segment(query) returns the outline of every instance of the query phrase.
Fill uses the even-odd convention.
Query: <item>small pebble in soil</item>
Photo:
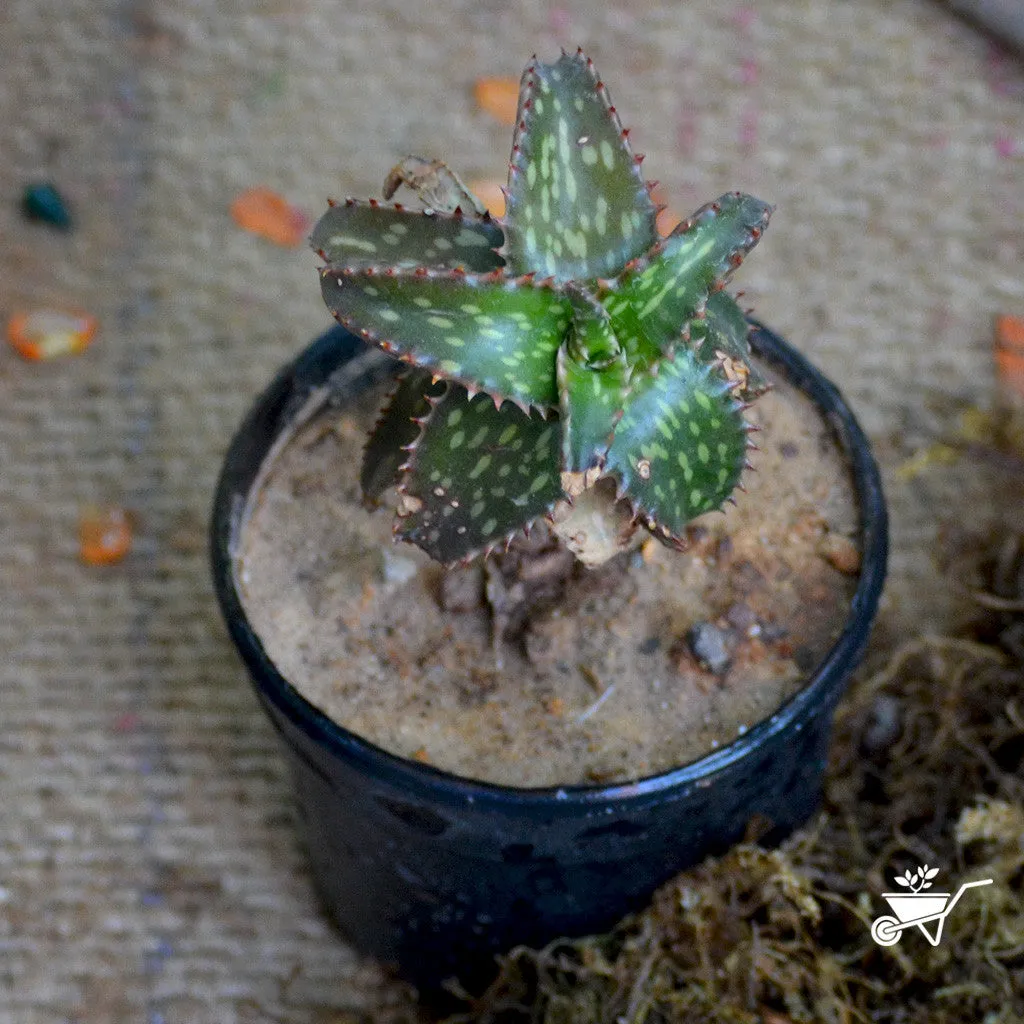
[[[793,654],[793,660],[799,670],[805,673],[812,671],[819,663],[814,651],[805,645],[800,645],[795,650]]]
[[[559,717],[565,713],[565,703],[563,699],[558,696],[547,701],[545,706],[548,713],[554,716]]]
[[[478,561],[466,566],[455,566],[445,571],[441,583],[440,604],[443,609],[450,612],[469,612],[481,606],[484,600],[484,573],[482,564]]]
[[[730,606],[726,612],[726,619],[730,625],[746,636],[750,637],[760,634],[760,629],[756,614],[747,602],[737,601]]]
[[[819,553],[838,571],[848,575],[855,575],[860,571],[861,563],[860,552],[852,540],[839,534],[826,533],[819,543],[818,548]]]
[[[641,642],[637,648],[638,652],[643,655],[652,655],[658,650],[661,644],[661,639],[657,636],[650,636]]]
[[[900,701],[895,697],[887,694],[880,694],[875,698],[865,724],[861,739],[861,747],[864,753],[871,755],[882,753],[891,747],[898,738],[902,729]]]
[[[385,583],[397,585],[407,582],[415,576],[418,568],[416,562],[412,559],[399,554],[392,549],[384,548],[382,552],[382,574]]]
[[[23,215],[30,220],[47,224],[60,230],[69,231],[73,226],[73,220],[66,200],[51,182],[34,182],[27,185],[23,193],[21,207]]]
[[[780,444],[779,449],[780,455],[785,459],[791,459],[795,457],[799,454],[799,448],[794,442],[786,441]]]
[[[707,622],[698,622],[687,633],[687,642],[693,654],[707,669],[716,674],[721,675],[728,669],[732,656],[732,637],[728,631]]]

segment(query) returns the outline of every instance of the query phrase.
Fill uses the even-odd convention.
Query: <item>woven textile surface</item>
[[[204,534],[219,459],[247,406],[281,363],[328,325],[309,252],[277,247],[238,229],[228,211],[235,195],[265,184],[314,217],[328,195],[375,196],[386,171],[406,152],[443,157],[467,179],[504,179],[510,131],[474,105],[472,84],[479,75],[517,76],[528,55],[581,44],[597,61],[648,171],[679,215],[733,187],[776,203],[772,228],[736,280],[761,318],[811,356],[841,386],[877,447],[893,511],[891,576],[876,642],[949,624],[961,599],[936,560],[936,547],[951,527],[981,530],[1004,511],[991,497],[995,468],[983,459],[954,458],[906,471],[932,445],[959,432],[963,411],[991,403],[991,317],[999,311],[1024,313],[1024,67],[938,5],[919,0],[632,3],[351,0],[5,0],[0,6],[0,314],[43,306],[85,308],[100,320],[97,341],[80,356],[34,364],[0,350],[0,716],[0,1024],[338,1022],[388,1002],[393,989],[338,938],[318,909],[294,823],[289,778],[214,606]],[[117,566],[83,566],[76,550],[79,507],[93,501],[129,508],[136,528],[133,552]],[[71,200],[77,229],[65,235],[21,218],[17,203],[26,181],[53,179]]]

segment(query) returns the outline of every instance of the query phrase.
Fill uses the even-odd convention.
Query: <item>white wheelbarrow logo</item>
[[[927,892],[939,870],[925,864],[912,874],[908,869],[902,876],[895,876],[895,882],[910,891],[882,894],[895,916],[883,916],[876,918],[871,927],[871,936],[879,945],[888,947],[897,944],[904,930],[916,926],[932,946],[939,946],[945,919],[967,889],[991,884],[993,880],[987,879],[964,883],[951,899],[949,893]],[[935,924],[934,932],[929,932],[925,925]]]

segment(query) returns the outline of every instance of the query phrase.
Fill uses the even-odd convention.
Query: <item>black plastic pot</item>
[[[844,631],[798,694],[736,741],[691,764],[629,784],[523,790],[473,782],[393,756],[333,723],[295,691],[270,660],[245,615],[236,587],[233,555],[247,499],[270,449],[318,393],[341,405],[346,395],[392,372],[340,327],[326,333],[276,378],[245,419],[227,454],[212,513],[212,554],[215,585],[226,621],[291,762],[317,883],[332,917],[357,948],[397,965],[405,977],[430,990],[451,974],[474,980],[489,972],[495,954],[519,943],[540,944],[554,937],[602,930],[644,903],[656,887],[682,869],[738,841],[754,814],[772,823],[766,841],[777,841],[810,816],[819,802],[833,711],[866,644],[884,578],[887,554],[887,518],[879,475],[863,434],[836,388],[778,336],[758,325],[751,340],[756,353],[817,403],[851,464],[860,511],[862,570]]]

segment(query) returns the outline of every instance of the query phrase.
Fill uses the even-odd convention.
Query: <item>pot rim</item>
[[[802,719],[840,693],[863,652],[884,583],[888,552],[888,520],[880,473],[862,429],[837,387],[786,341],[756,320],[752,320],[751,349],[817,405],[849,463],[858,505],[861,570],[842,632],[799,690],[769,715],[727,744],[689,763],[632,781],[526,788],[475,780],[395,755],[339,725],[301,695],[276,668],[248,619],[236,585],[235,564],[236,542],[245,509],[268,453],[310,395],[327,383],[332,371],[366,349],[363,342],[340,327],[329,329],[280,371],[252,406],[229,444],[219,476],[212,509],[210,540],[214,585],[221,611],[261,700],[270,702],[299,730],[347,760],[360,763],[366,771],[388,778],[396,788],[444,804],[500,804],[506,812],[511,803],[533,811],[545,807],[569,814],[614,802],[621,811],[679,792],[685,792],[756,752],[769,738],[782,731],[802,728]]]

